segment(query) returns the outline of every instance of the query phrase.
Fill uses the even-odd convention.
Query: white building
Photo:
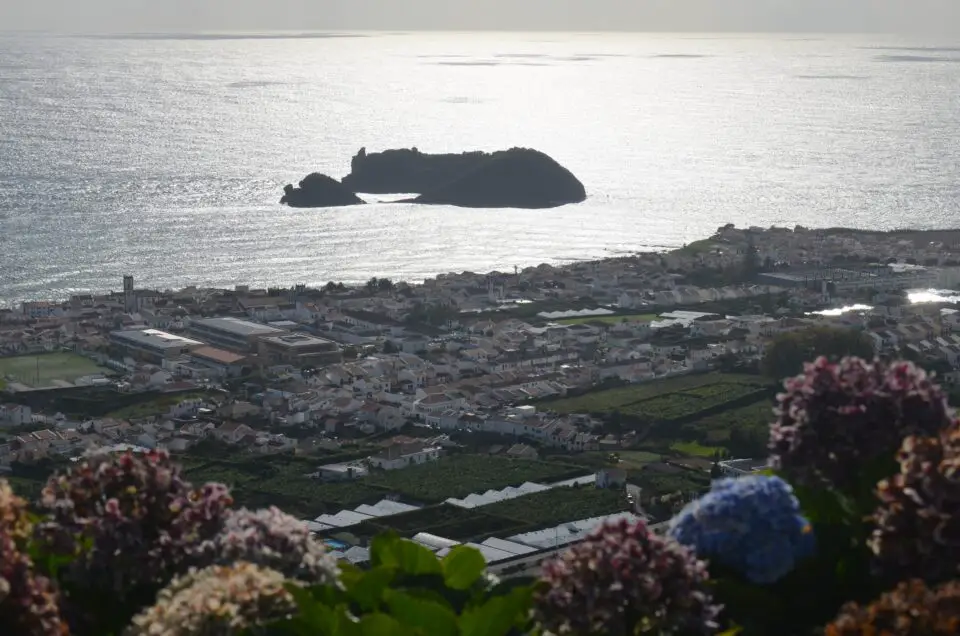
[[[110,342],[132,357],[160,363],[164,360],[172,360],[187,354],[193,350],[203,346],[202,342],[154,329],[142,329],[140,330],[114,331],[110,335]]]
[[[372,456],[368,459],[371,466],[387,470],[394,470],[438,460],[441,452],[441,446],[425,446],[419,442],[410,444],[393,444],[380,453]]]

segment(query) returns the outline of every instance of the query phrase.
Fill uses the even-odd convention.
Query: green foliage
[[[111,376],[114,372],[110,369],[101,367],[91,359],[74,353],[60,352],[10,357],[0,357],[0,381],[8,375],[13,381],[33,387],[44,387],[54,385],[56,381],[72,382],[80,377],[99,374]]]
[[[440,460],[409,467],[400,471],[374,472],[360,482],[381,488],[386,492],[399,493],[417,501],[439,502],[452,497],[462,497],[471,493],[520,485],[526,481],[549,482],[582,475],[584,470],[575,466],[540,461],[518,460],[496,456],[466,455],[457,455],[441,458]]]
[[[382,535],[371,544],[371,567],[365,570],[343,565],[340,587],[325,586],[306,589],[291,586],[299,611],[297,615],[269,626],[268,632],[293,636],[460,636],[499,636],[531,629],[529,614],[534,590],[530,582],[520,579],[500,584],[485,574],[485,561],[477,550],[463,546],[452,549],[441,561],[433,552],[419,545],[392,535]]]
[[[851,329],[824,327],[814,327],[799,331],[780,334],[769,343],[761,366],[763,373],[769,377],[778,379],[796,375],[802,371],[804,363],[811,361],[821,355],[834,360],[846,356],[855,356],[871,360],[874,356],[873,343],[865,333]]]
[[[396,471],[375,471],[365,478],[337,483],[327,483],[308,477],[321,464],[368,456],[371,450],[361,450],[351,455],[342,455],[325,459],[294,456],[276,456],[239,461],[227,458],[219,458],[187,467],[186,474],[194,481],[217,481],[229,485],[238,504],[250,507],[276,505],[288,512],[306,518],[313,518],[322,513],[374,502],[390,494],[399,494],[413,501],[425,503],[438,503],[452,497],[462,497],[471,493],[519,485],[526,481],[553,482],[585,474],[585,469],[572,464],[523,460],[481,455],[457,455]]]
[[[590,485],[578,488],[568,487],[556,488],[484,506],[483,511],[487,514],[521,520],[533,527],[542,527],[619,512],[625,508],[626,504],[623,493],[615,490],[601,490]]]
[[[690,375],[616,388],[589,392],[581,395],[543,403],[543,408],[565,413],[593,413],[610,416],[614,411],[657,419],[672,419],[735,399],[769,387],[769,382],[760,376],[711,373],[707,374]]]
[[[355,533],[364,536],[373,536],[382,532],[392,531],[404,536],[412,536],[421,532],[437,535],[458,541],[477,541],[490,535],[503,537],[530,531],[570,521],[595,517],[622,511],[627,504],[620,491],[596,489],[590,485],[578,488],[561,487],[472,509],[466,509],[447,504],[426,507],[406,513],[370,520],[350,529]]]

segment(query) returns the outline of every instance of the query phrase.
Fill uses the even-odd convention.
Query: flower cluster
[[[681,544],[691,547],[697,555],[735,570],[754,583],[765,584],[775,582],[790,572],[798,561],[813,552],[814,540],[811,525],[800,513],[799,504],[789,484],[777,477],[755,475],[737,479],[715,481],[710,492],[687,506],[671,521],[669,535]]]
[[[156,451],[144,454],[98,455],[84,459],[65,472],[52,477],[43,492],[41,505],[51,520],[43,525],[42,532],[54,553],[80,555],[71,566],[74,579],[86,588],[108,590],[119,598],[137,586],[162,586],[175,574],[184,572],[193,564],[202,543],[213,538],[221,530],[224,515],[233,501],[223,485],[210,484],[195,490],[165,452]],[[87,543],[90,547],[81,551],[79,546]]]
[[[916,576],[932,583],[960,577],[960,427],[954,426],[933,437],[912,437],[905,439],[898,457],[901,472],[879,484],[877,492],[880,504],[874,516],[875,528],[870,544],[882,572],[898,580]]]
[[[543,570],[544,589],[537,596],[535,614],[540,624],[550,632],[558,634],[605,633],[615,635],[631,634],[635,625],[647,625],[649,633],[710,634],[716,627],[715,621],[719,611],[707,589],[708,574],[704,563],[696,559],[689,549],[669,539],[656,536],[642,523],[622,520],[604,525],[558,558],[545,564]]]
[[[885,363],[881,361],[869,363],[857,358],[845,358],[838,365],[820,357],[815,363],[807,365],[804,374],[785,381],[785,392],[778,397],[777,420],[771,427],[770,451],[772,465],[796,485],[818,486],[827,484],[844,490],[856,485],[862,477],[862,469],[879,459],[893,457],[902,440],[909,435],[935,435],[952,421],[953,414],[941,389],[931,382],[924,371],[907,362]]]
[[[210,566],[177,578],[159,593],[156,603],[134,618],[125,636],[226,636],[239,633],[251,627],[290,615],[296,608],[293,598],[285,586],[289,582],[278,572],[242,561],[230,566]]]
[[[949,582],[936,589],[930,589],[922,581],[914,580],[902,583],[893,591],[883,595],[871,605],[863,607],[853,603],[844,606],[839,615],[825,630],[825,636],[856,636],[879,635],[902,636],[951,636],[960,633],[960,581]]]
[[[337,579],[338,573],[336,559],[329,554],[321,542],[313,538],[306,524],[274,507],[255,511],[244,509],[233,511],[226,516],[223,528],[208,546],[214,560],[219,563],[231,563],[237,561],[249,562],[278,571],[285,576],[315,585],[333,584]]]
[[[31,532],[32,526],[27,515],[26,502],[15,496],[6,481],[0,480],[0,633],[28,636],[56,636],[67,632],[60,616],[57,595],[50,581],[36,573],[32,561],[24,551],[24,544]]]

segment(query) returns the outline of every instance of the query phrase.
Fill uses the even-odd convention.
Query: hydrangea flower
[[[880,504],[874,516],[875,527],[870,544],[876,556],[880,571],[895,581],[914,576],[933,583],[956,578],[960,575],[960,423],[933,437],[912,437],[905,439],[898,457],[901,472],[878,484],[877,494]]]
[[[866,607],[851,603],[843,607],[838,616],[825,630],[825,636],[866,636],[871,635],[908,636],[953,636],[960,633],[960,582],[952,581],[934,589],[928,588],[922,581],[914,580],[900,583],[895,590],[881,596],[877,601]]]
[[[604,633],[614,635],[633,634],[637,626],[644,625],[645,632],[661,634],[710,634],[714,632],[720,607],[714,604],[707,588],[708,576],[706,565],[695,557],[689,549],[670,539],[656,536],[642,523],[623,519],[602,526],[562,555],[543,566],[543,586],[536,599],[535,616],[544,628],[555,634],[585,634]]]
[[[314,585],[334,583],[338,577],[337,559],[330,555],[323,544],[314,538],[305,523],[281,511],[275,507],[265,509],[254,511],[243,509],[231,512],[226,516],[223,528],[208,546],[210,557],[220,563],[231,563],[235,561],[245,561],[275,570],[288,577]]]
[[[893,457],[904,438],[912,434],[934,435],[952,422],[953,414],[941,389],[932,383],[924,371],[908,362],[886,363],[878,360],[872,363],[856,358],[846,358],[836,365],[822,357],[807,366],[803,374],[785,381],[785,392],[778,396],[777,421],[771,426],[771,465],[793,483],[817,487],[825,483],[847,491],[862,478],[862,469],[878,458]]]
[[[239,562],[231,566],[210,566],[177,578],[159,593],[156,603],[134,618],[125,636],[228,636],[241,633],[248,628],[291,615],[297,610],[294,600],[285,586],[288,582],[279,572],[244,562]]]
[[[0,479],[0,634],[13,634],[27,636],[58,636],[66,633],[66,627],[60,616],[56,591],[49,580],[35,572],[34,565],[23,549],[32,529],[27,513],[26,503],[14,494],[6,481]]]
[[[40,529],[54,553],[81,554],[72,564],[69,573],[70,581],[89,589],[108,591],[119,600],[139,586],[163,586],[174,574],[185,572],[195,561],[203,542],[212,539],[222,529],[224,516],[232,502],[226,487],[218,484],[208,484],[198,489],[185,480],[166,452],[154,451],[144,454],[125,453],[121,455],[101,454],[85,458],[65,472],[52,476],[44,490],[40,505],[48,514],[48,520]],[[87,542],[90,549],[79,550]]]
[[[814,539],[810,523],[800,514],[799,504],[790,486],[779,477],[752,475],[737,479],[726,479],[715,481],[710,492],[685,507],[671,522],[668,534],[679,543],[691,547],[697,555],[736,570],[754,583],[767,584],[777,581],[794,569],[797,561],[813,553]]]

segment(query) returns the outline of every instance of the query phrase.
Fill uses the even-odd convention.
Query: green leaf
[[[512,577],[504,579],[500,581],[486,592],[489,597],[507,595],[519,588],[525,588],[536,589],[537,586],[542,584],[539,578],[534,576],[526,576],[522,577]]]
[[[400,621],[405,628],[412,629],[429,636],[455,636],[458,632],[458,619],[456,614],[449,608],[437,602],[421,599],[402,592],[388,591],[387,602],[392,616]]]
[[[395,567],[400,566],[393,547],[401,540],[396,534],[391,532],[378,535],[371,541],[370,548],[370,562],[373,567],[382,566]]]
[[[442,562],[444,577],[447,586],[454,589],[465,590],[472,586],[482,575],[486,566],[485,559],[477,549],[461,545],[452,549],[444,558]]]
[[[495,597],[483,604],[469,609],[464,612],[460,619],[461,636],[504,636],[509,633],[511,629],[527,620],[532,602],[533,589],[529,588],[521,588],[514,591],[508,595]]]
[[[358,577],[352,575],[346,580],[342,580],[348,595],[354,601],[364,610],[369,611],[378,608],[383,598],[384,591],[393,580],[395,575],[395,568],[380,566],[365,572],[361,572]]]
[[[340,632],[341,617],[345,617],[345,609],[341,606],[335,606],[316,598],[314,591],[302,587],[294,584],[289,584],[285,586],[292,596],[298,608],[296,616],[279,624],[285,632],[310,636],[337,636]]]
[[[358,629],[353,632],[361,636],[387,636],[403,634],[405,630],[403,630],[400,623],[396,619],[386,614],[378,613],[364,615],[356,625]]]
[[[858,524],[860,520],[855,505],[842,494],[828,488],[811,488],[803,486],[793,486],[794,493],[799,501],[802,512],[806,518],[815,524],[836,524],[849,525]]]
[[[375,567],[379,566],[394,567],[404,574],[409,575],[442,574],[443,570],[437,557],[427,548],[411,541],[399,538],[394,535],[383,535],[375,538],[371,543],[371,564]]]

